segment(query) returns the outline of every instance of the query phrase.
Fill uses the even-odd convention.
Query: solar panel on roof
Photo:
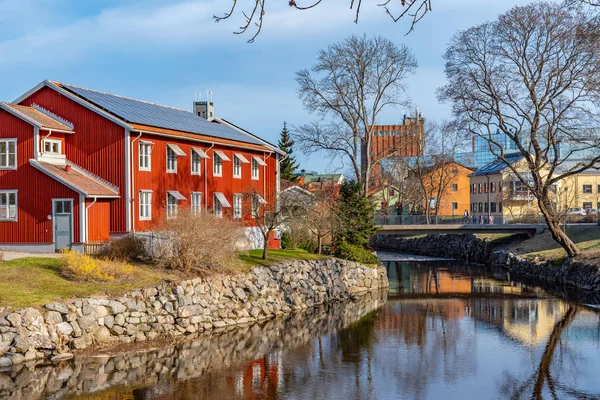
[[[63,84],[62,86],[70,91],[127,122],[140,124],[215,137],[248,143],[263,145],[261,141],[240,132],[228,126],[207,121],[199,116],[187,111],[110,94]]]

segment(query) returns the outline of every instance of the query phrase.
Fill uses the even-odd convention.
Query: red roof
[[[79,166],[69,163],[65,165],[60,165],[34,160],[30,160],[30,164],[41,171],[60,182],[87,197],[119,197],[118,188],[105,181]]]
[[[8,107],[24,118],[26,120],[28,119],[36,123],[46,129],[54,130],[58,130],[66,132],[73,133],[73,130],[68,126],[58,120],[51,117],[32,107],[24,106],[3,102],[2,101],[2,105]]]

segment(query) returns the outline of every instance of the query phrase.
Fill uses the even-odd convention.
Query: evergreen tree
[[[370,238],[378,231],[374,221],[375,206],[370,200],[362,196],[362,186],[357,182],[352,180],[344,182],[340,190],[337,208],[339,223],[335,233],[335,240],[338,246],[344,242],[348,244],[366,249],[368,248]]]
[[[295,181],[298,179],[298,175],[296,172],[299,166],[294,156],[292,156],[293,152],[294,141],[291,137],[287,128],[286,122],[284,122],[279,142],[278,143],[279,148],[287,154],[287,157],[281,161],[280,166],[280,178],[291,181]]]

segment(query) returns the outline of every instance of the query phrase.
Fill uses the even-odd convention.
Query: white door
[[[73,202],[72,199],[55,199],[53,202],[53,223],[54,235],[55,251],[66,249],[71,249],[72,245],[73,232],[72,215],[72,206]]]

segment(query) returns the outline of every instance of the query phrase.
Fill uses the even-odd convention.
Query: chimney
[[[71,168],[71,165],[66,165],[65,167],[65,171],[68,172],[70,172]]]
[[[194,114],[195,114],[205,119],[210,119],[214,117],[215,117],[214,110],[214,102],[210,101],[195,101],[194,104]]]

